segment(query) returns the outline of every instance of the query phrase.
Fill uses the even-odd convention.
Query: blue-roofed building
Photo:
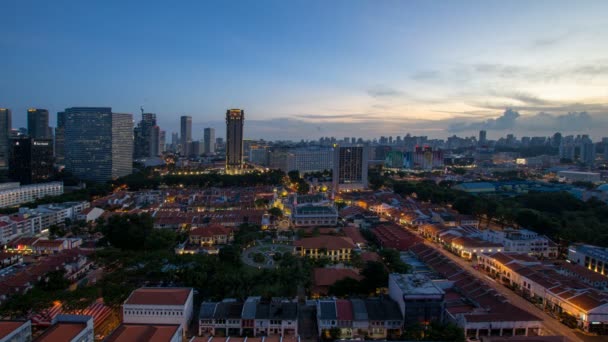
[[[325,330],[329,330],[333,328],[337,327],[337,312],[335,300],[319,300],[317,303],[317,316],[319,336]]]
[[[213,335],[215,334],[214,329],[213,319],[218,302],[203,302],[200,309],[199,318],[199,336]]]
[[[353,337],[364,337],[367,332],[369,328],[369,321],[366,307],[365,302],[361,299],[352,299],[351,301],[353,309]]]
[[[256,310],[257,306],[261,299],[261,297],[250,297],[243,303],[242,316],[241,314],[242,320],[243,335],[250,336],[254,336],[255,332],[255,320]]]

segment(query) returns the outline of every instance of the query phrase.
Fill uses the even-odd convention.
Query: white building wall
[[[187,328],[188,324],[192,317],[193,313],[193,292],[191,291],[185,305],[170,306],[158,305],[141,305],[123,304],[123,323],[144,324],[179,324],[183,329]]]

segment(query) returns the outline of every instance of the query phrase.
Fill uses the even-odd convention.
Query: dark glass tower
[[[36,139],[28,137],[10,139],[9,178],[22,184],[28,184],[48,181],[52,178],[53,172],[53,144],[51,139]]]
[[[33,138],[38,139],[52,139],[49,124],[49,114],[48,110],[44,109],[38,109],[32,108],[28,110],[27,115],[28,131],[28,135]]]
[[[243,166],[243,137],[244,115],[244,111],[240,109],[229,109],[226,113],[226,123],[227,127],[226,138],[226,174],[238,174],[242,172]]]

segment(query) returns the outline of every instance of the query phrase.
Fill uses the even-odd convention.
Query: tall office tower
[[[49,114],[48,110],[44,109],[38,109],[32,108],[28,109],[27,113],[28,133],[30,137],[38,139],[50,139],[51,137],[49,123]]]
[[[4,108],[0,108],[0,169],[8,169],[9,151],[9,137],[11,136],[12,124],[11,110]]]
[[[55,142],[54,146],[55,158],[55,162],[58,164],[63,165],[65,161],[65,112],[57,112],[57,125],[55,131]]]
[[[161,154],[160,135],[161,131],[159,126],[155,125],[157,126],[152,127],[150,141],[150,156],[152,157],[156,157],[160,155]]]
[[[226,113],[226,123],[227,127],[226,136],[226,174],[240,174],[243,168],[243,154],[244,150],[243,141],[244,111],[240,109],[229,109]]]
[[[156,122],[156,114],[152,113],[142,113],[142,119],[134,130],[134,158],[145,158],[154,157],[159,155],[159,138],[160,130]]]
[[[171,139],[171,151],[175,153],[178,151],[179,140],[179,136],[177,132],[172,132]]]
[[[112,171],[111,178],[114,179],[131,174],[133,169],[133,118],[132,114],[120,113],[112,113]]]
[[[161,154],[165,152],[166,150],[166,131],[162,130],[160,130],[159,135],[159,151]]]
[[[204,131],[204,153],[207,154],[214,154],[215,152],[215,129],[213,128],[205,128]]]
[[[567,136],[562,138],[560,143],[559,150],[559,155],[560,159],[566,159],[572,161],[574,161],[575,157],[575,147],[574,140],[573,136]]]
[[[131,114],[113,114],[110,107],[74,107],[65,109],[65,161],[66,169],[80,179],[103,182],[130,174],[132,170],[133,146],[133,120]]]
[[[561,143],[562,137],[561,133],[557,132],[556,132],[551,139],[551,146],[554,147],[559,147]]]
[[[486,130],[480,130],[479,133],[479,138],[478,142],[481,146],[481,144],[485,144],[487,141],[487,134]]]
[[[51,139],[36,139],[29,137],[22,137],[10,140],[9,178],[22,184],[29,184],[41,182],[47,182],[53,177],[53,143]]]
[[[345,146],[336,146],[334,150],[333,175],[332,179],[334,192],[338,192],[342,190],[356,190],[368,188],[368,160],[369,152],[367,146],[355,145],[347,145]]]
[[[189,155],[188,147],[192,141],[192,117],[188,116],[181,116],[181,131],[180,140],[182,148],[181,152],[184,157]]]
[[[588,135],[583,135],[580,145],[580,161],[587,166],[593,166],[595,159],[595,145],[589,137]]]

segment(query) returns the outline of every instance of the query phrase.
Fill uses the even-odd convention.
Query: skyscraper
[[[345,146],[336,146],[334,150],[333,175],[332,179],[334,191],[347,190],[355,190],[368,188],[368,158],[369,152],[367,146],[357,145],[347,145]]]
[[[159,133],[159,154],[164,153],[166,149],[166,131],[162,130],[160,130]]]
[[[207,154],[211,154],[215,153],[215,129],[213,128],[205,128],[204,131],[204,153]]]
[[[28,133],[30,137],[37,139],[50,139],[51,137],[49,123],[49,114],[48,110],[44,109],[40,109],[30,108],[27,112]]]
[[[188,148],[192,140],[192,116],[181,116],[181,133],[180,137],[181,147],[181,152],[183,156],[188,156],[189,154]]]
[[[9,138],[11,134],[12,125],[12,121],[11,110],[4,108],[0,108],[0,169],[8,169],[9,149]]]
[[[55,131],[55,144],[54,148],[55,154],[55,163],[63,165],[65,162],[65,112],[57,112],[57,125]]]
[[[487,140],[487,134],[486,130],[480,130],[479,133],[479,139],[478,143],[481,145],[486,144]]]
[[[53,174],[53,144],[51,139],[37,139],[29,137],[20,137],[22,138],[11,139],[10,144],[9,178],[22,184],[28,184],[49,181]]]
[[[177,132],[172,132],[171,137],[171,151],[175,153],[178,151],[179,140],[179,136]]]
[[[133,118],[132,114],[120,113],[112,113],[112,171],[111,178],[113,179],[121,177],[132,173],[133,155]]]
[[[133,123],[131,114],[113,114],[110,107],[74,107],[65,109],[65,159],[66,169],[80,179],[103,182],[132,173],[133,141]]]
[[[244,115],[244,111],[240,109],[229,109],[226,113],[226,124],[227,128],[226,135],[226,174],[237,174],[241,173],[243,166],[243,137]]]
[[[160,142],[160,130],[156,122],[156,114],[152,113],[142,113],[142,119],[134,130],[134,158],[146,158],[158,156],[160,152],[159,146]]]
[[[580,145],[580,162],[588,166],[593,166],[595,159],[595,145],[589,137],[588,135],[583,135]]]

